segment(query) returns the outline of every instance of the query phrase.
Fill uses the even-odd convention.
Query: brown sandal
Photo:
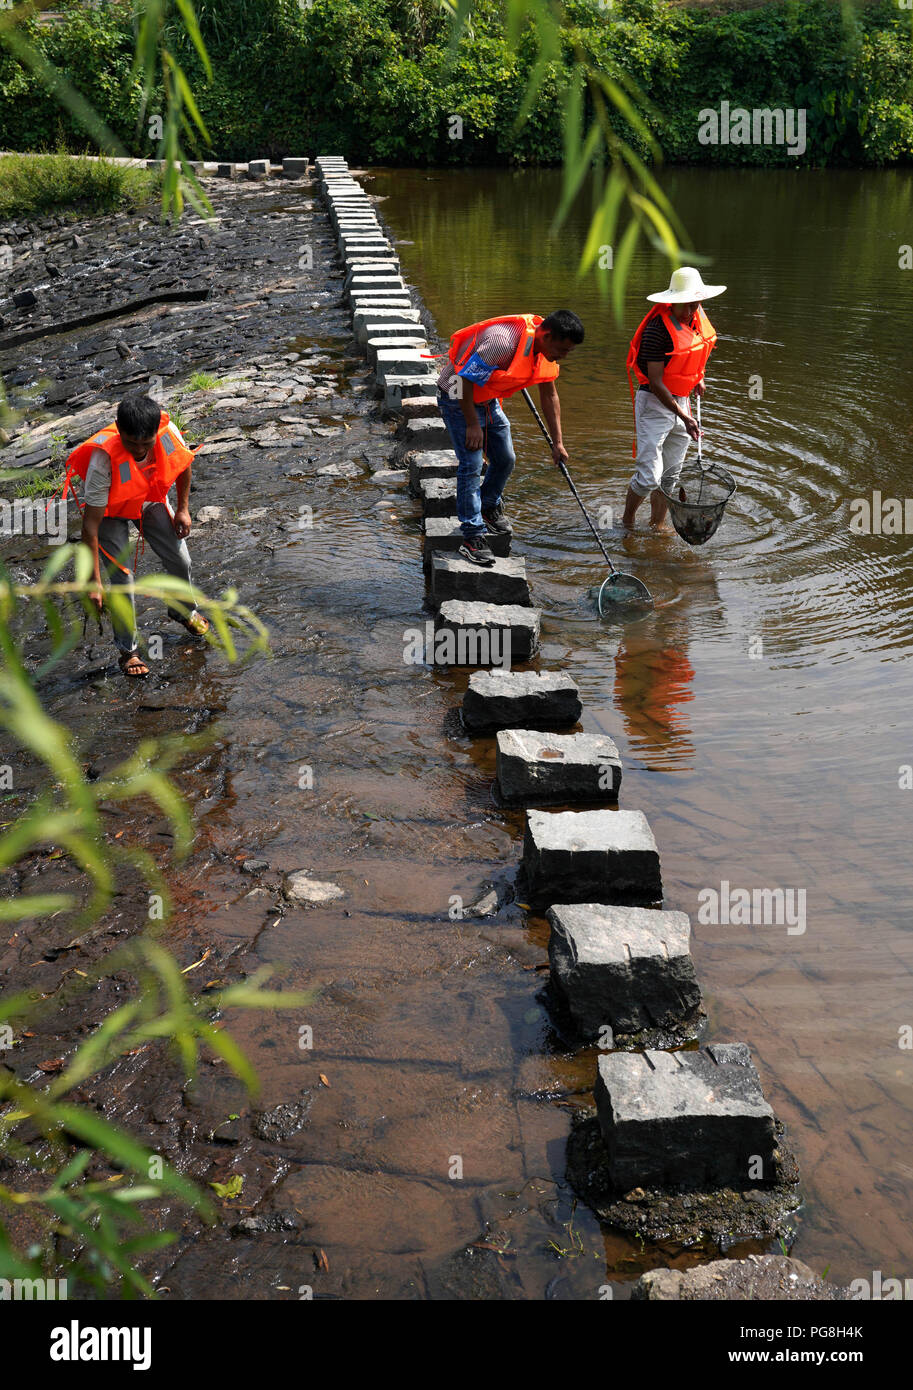
[[[123,654],[119,658],[118,663],[125,676],[129,679],[143,679],[149,676],[150,670],[139,654],[137,650]],[[142,669],[137,669],[137,664]]]

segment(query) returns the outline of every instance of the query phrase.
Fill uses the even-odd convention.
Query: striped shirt
[[[474,351],[490,368],[504,370],[511,364],[525,330],[518,323],[505,320],[491,325],[480,333],[476,341]],[[437,381],[438,390],[444,394],[450,394],[450,388],[455,378],[453,366],[448,357]]]
[[[669,362],[674,346],[671,336],[661,318],[657,315],[645,327],[637,357],[637,366],[644,375],[648,377],[647,363],[662,361],[665,369]],[[641,384],[639,390],[651,390],[650,384]],[[694,327],[694,317],[689,324]]]

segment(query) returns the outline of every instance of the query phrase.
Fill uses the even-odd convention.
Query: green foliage
[[[147,1231],[140,1211],[144,1204],[169,1198],[210,1216],[211,1206],[199,1187],[74,1095],[79,1087],[126,1055],[168,1041],[189,1081],[196,1072],[202,1048],[221,1058],[252,1092],[257,1078],[230,1034],[217,1021],[228,1008],[293,1008],[307,1002],[306,995],[264,991],[268,971],[199,998],[189,992],[186,975],[151,930],[105,959],[103,974],[135,982],[129,996],[66,1060],[44,1070],[55,1073],[45,1086],[19,1080],[12,1066],[0,1064],[0,1148],[5,1180],[0,1186],[0,1279],[67,1278],[71,1295],[86,1285],[103,1294],[114,1283],[126,1294],[154,1295],[134,1266],[138,1256],[176,1239],[171,1233]],[[64,855],[80,870],[89,889],[86,903],[69,893],[36,893],[0,898],[0,922],[11,923],[62,912],[75,913],[74,926],[86,925],[111,904],[119,866],[138,871],[168,904],[159,866],[146,851],[108,839],[99,806],[108,802],[152,801],[170,821],[178,856],[190,847],[191,813],[167,773],[196,745],[186,738],[143,741],[104,778],[87,781],[73,737],[42,708],[34,682],[68,654],[79,639],[79,612],[88,610],[91,563],[85,546],[58,549],[35,584],[17,583],[0,565],[0,723],[9,746],[45,766],[47,787],[0,834],[0,873],[43,847]],[[204,599],[166,575],[136,583],[136,591],[166,596],[178,609],[206,608],[212,621],[213,641],[231,660],[237,657],[233,634],[242,633],[249,650],[265,649],[266,629],[228,593],[219,601]],[[27,671],[17,632],[28,630],[28,615],[37,607],[44,612],[50,652],[38,670]],[[40,1008],[30,992],[0,1002],[0,1023],[5,1029],[32,1019]],[[26,1214],[39,1236],[35,1249],[19,1250],[2,1216],[4,1209]],[[84,991],[96,989],[102,972],[75,972]],[[58,579],[70,560],[75,564],[75,580]]]
[[[134,66],[134,12],[128,0],[105,0],[96,8],[66,0],[64,23],[48,26],[26,19],[20,32],[91,103],[122,146],[137,154],[152,154],[143,124],[154,111],[171,112],[163,155],[179,135],[228,159],[335,151],[361,162],[456,164],[555,163],[562,161],[566,103],[581,63],[623,88],[632,80],[650,99],[644,122],[669,161],[762,164],[880,163],[910,159],[913,149],[911,16],[889,1],[859,7],[836,0],[776,0],[756,8],[729,11],[668,6],[661,0],[620,0],[602,9],[598,0],[569,0],[554,12],[540,0],[476,0],[461,6],[446,0],[312,0],[196,0],[199,34],[188,20],[189,0],[153,0],[143,6],[142,61]],[[6,143],[24,150],[47,148],[63,137],[69,149],[85,147],[86,125],[10,52],[0,49],[0,123]],[[799,162],[781,146],[700,146],[696,140],[699,112],[724,100],[747,107],[808,108],[808,154]],[[613,131],[645,158],[650,141],[610,100],[605,113]],[[585,129],[596,114],[591,91],[586,91],[581,114]],[[462,139],[453,139],[453,116],[463,122]]]
[[[62,151],[45,155],[9,155],[0,159],[0,219],[28,218],[62,210],[81,214],[110,212],[123,208],[135,208],[159,195],[162,182],[160,174],[145,169],[117,164],[106,158],[92,159],[86,156],[72,157]]]

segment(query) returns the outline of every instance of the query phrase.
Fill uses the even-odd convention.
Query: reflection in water
[[[695,672],[684,649],[656,647],[655,638],[642,633],[623,636],[615,658],[615,702],[624,715],[625,729],[632,746],[638,750],[652,770],[689,764],[694,752],[689,728],[679,707],[694,699],[692,684]]]

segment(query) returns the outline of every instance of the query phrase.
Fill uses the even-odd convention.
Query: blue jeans
[[[466,447],[466,422],[460,401],[439,392],[438,406],[448,430],[458,462],[457,479],[457,514],[464,536],[468,538],[487,534],[482,513],[493,509],[501,503],[503,490],[513,470],[516,460],[512,442],[510,424],[497,399],[475,407],[483,435],[483,449],[471,450]],[[483,483],[481,480],[483,452],[489,462]]]

